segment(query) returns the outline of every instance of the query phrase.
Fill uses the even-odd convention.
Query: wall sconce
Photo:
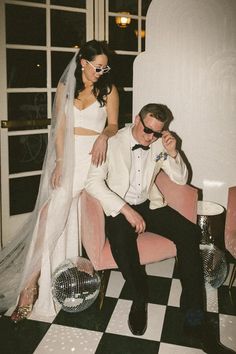
[[[131,22],[131,18],[126,16],[131,14],[128,12],[121,12],[120,15],[115,17],[115,21],[117,25],[121,28],[126,28]]]

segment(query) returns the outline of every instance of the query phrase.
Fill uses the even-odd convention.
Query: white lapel
[[[131,166],[131,134],[132,134],[131,130],[133,125],[129,125],[127,129],[125,129],[120,137],[119,142],[120,145],[118,150],[119,150],[122,157],[123,162],[125,167],[126,165],[127,171],[129,173]]]
[[[153,183],[157,173],[161,166],[161,162],[159,161],[156,162],[156,156],[163,150],[163,146],[160,138],[158,141],[150,145],[151,150],[148,159],[148,168],[147,181],[147,185],[148,191],[149,191]]]

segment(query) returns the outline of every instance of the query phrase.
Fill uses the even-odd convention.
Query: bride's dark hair
[[[92,40],[85,43],[81,48],[78,53],[76,57],[76,63],[75,76],[76,80],[75,93],[75,99],[84,88],[84,84],[82,80],[82,73],[81,58],[89,61],[93,61],[97,55],[105,54],[109,61],[109,51],[106,42],[102,41]],[[110,93],[112,88],[112,84],[111,79],[109,71],[108,73],[101,75],[97,82],[94,83],[93,92],[101,106],[104,106],[106,102],[106,96]]]

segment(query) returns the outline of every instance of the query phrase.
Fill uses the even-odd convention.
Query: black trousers
[[[182,287],[182,291],[180,301],[180,306],[183,312],[194,309],[203,309],[204,303],[204,284],[202,266],[200,255],[199,246],[201,235],[201,230],[199,226],[191,222],[169,206],[167,206],[153,210],[149,209],[149,200],[139,205],[133,205],[132,207],[143,216],[146,223],[146,231],[157,233],[169,239],[175,243],[177,250],[178,266]],[[105,216],[106,234],[110,243],[113,256],[118,266],[132,293],[133,301],[139,302],[148,301],[148,292],[147,277],[143,266],[140,265],[139,257],[136,239],[138,235],[122,214],[118,214],[117,217]]]

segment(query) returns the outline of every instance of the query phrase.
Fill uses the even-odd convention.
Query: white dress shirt
[[[130,186],[125,196],[125,201],[131,205],[135,205],[140,204],[146,201],[148,197],[147,190],[147,183],[146,185],[147,177],[147,159],[149,152],[150,154],[150,150],[144,150],[140,148],[133,150],[132,149],[133,146],[138,143],[132,136],[131,143],[131,158],[130,181]]]

